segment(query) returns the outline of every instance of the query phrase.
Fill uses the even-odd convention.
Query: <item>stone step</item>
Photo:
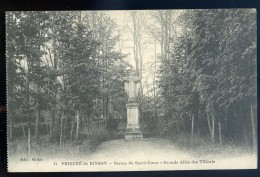
[[[139,132],[127,132],[129,133],[125,133],[125,140],[142,140],[143,138],[143,133]]]

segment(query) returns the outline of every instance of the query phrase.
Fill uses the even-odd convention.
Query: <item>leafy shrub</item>
[[[88,139],[89,139],[90,150],[92,150],[92,151],[96,150],[97,146],[101,144],[101,143],[109,140],[112,139],[113,135],[112,137],[112,134],[106,131],[100,131],[102,132],[98,132],[97,134],[91,134]]]

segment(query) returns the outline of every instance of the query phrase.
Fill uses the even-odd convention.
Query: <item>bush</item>
[[[106,131],[101,131],[103,132],[99,132],[96,134],[91,134],[88,139],[89,139],[90,150],[94,151],[95,149],[96,151],[97,146],[101,144],[101,143],[109,140],[113,138],[112,134]]]
[[[106,128],[109,132],[111,132],[115,133],[117,131],[119,123],[120,120],[118,119],[108,119],[107,123]]]

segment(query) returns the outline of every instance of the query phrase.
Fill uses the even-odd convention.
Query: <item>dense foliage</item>
[[[126,99],[122,77],[126,76],[128,65],[123,59],[125,56],[115,50],[115,46],[119,38],[113,30],[116,30],[116,25],[112,19],[103,12],[14,12],[6,14],[7,26],[7,34],[8,98],[9,140],[19,137],[19,134],[29,139],[31,135],[35,135],[37,142],[37,137],[48,134],[53,141],[61,145],[68,141],[77,142],[82,133],[91,134],[91,132],[105,131],[107,127],[107,122],[111,122],[110,119],[117,119],[113,122],[125,121],[125,115],[126,109],[125,105]],[[116,130],[118,124],[114,124],[108,128]]]
[[[164,101],[164,115],[161,119],[161,133],[163,132],[176,134],[183,133],[194,135],[195,134],[201,137],[211,137],[211,141],[223,142],[236,142],[242,144],[252,145],[255,130],[254,126],[256,118],[255,109],[256,111],[256,17],[255,10],[233,10],[192,10],[186,11],[178,17],[178,22],[182,24],[182,34],[177,37],[171,39],[170,59],[163,59],[163,61],[160,69],[161,75],[159,83],[161,90],[161,95]]]

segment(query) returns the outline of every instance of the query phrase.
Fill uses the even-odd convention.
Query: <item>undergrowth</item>
[[[31,142],[30,155],[31,157],[58,158],[73,158],[82,156],[82,154],[87,155],[93,153],[102,142],[112,139],[111,135],[109,134],[105,131],[101,131],[94,134],[87,135],[83,133],[77,143],[68,139],[63,141],[65,142],[60,146],[60,144],[56,142],[50,141],[51,137],[48,135],[40,136],[37,140],[33,137],[32,136]],[[27,138],[20,138],[9,142],[8,149],[8,155],[11,157],[28,157],[29,155],[28,146],[28,142]]]
[[[240,144],[242,145],[235,144],[230,141],[231,142],[226,142],[222,144],[218,142],[212,142],[210,138],[209,138],[194,136],[192,138],[188,135],[184,134],[180,134],[172,138],[170,138],[175,145],[182,150],[186,152],[191,154],[191,155],[199,157],[220,155],[221,156],[231,157],[238,156],[242,154],[251,154],[252,152],[252,147],[244,145]]]

